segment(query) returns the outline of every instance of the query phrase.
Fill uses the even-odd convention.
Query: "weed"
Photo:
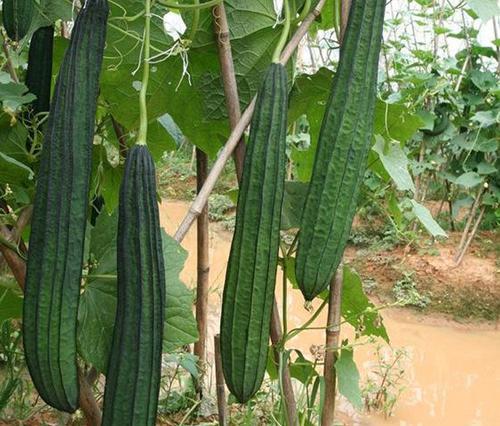
[[[377,359],[375,368],[368,374],[367,382],[361,391],[365,401],[366,410],[381,412],[387,417],[392,415],[396,403],[405,389],[404,378],[405,374],[404,363],[409,354],[403,349],[398,349],[394,351],[388,351],[386,346],[377,345],[376,350]]]
[[[431,302],[430,298],[426,295],[421,295],[416,287],[415,282],[413,278],[414,272],[404,272],[403,277],[395,283],[393,287],[392,292],[397,301],[403,306],[413,306],[422,309],[426,308]]]

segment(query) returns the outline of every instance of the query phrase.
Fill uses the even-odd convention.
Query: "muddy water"
[[[500,424],[500,331],[492,327],[463,325],[440,318],[420,317],[408,311],[391,309],[384,311],[383,316],[390,337],[393,350],[404,349],[407,355],[401,363],[405,371],[401,385],[402,391],[392,417],[387,419],[380,415],[357,415],[344,403],[339,404],[344,424],[361,425],[438,426],[495,426]],[[211,285],[210,302],[210,322],[209,331],[212,335],[217,332],[221,292],[232,235],[215,224],[210,233]],[[164,202],[161,208],[161,221],[171,235],[187,210],[187,204],[182,202]],[[289,328],[298,327],[309,318],[310,312],[305,309],[300,293],[291,291],[288,298],[288,316]],[[193,287],[196,275],[196,232],[192,229],[182,244],[190,253],[182,275],[183,281]],[[308,354],[323,343],[324,334],[320,329],[303,333],[290,343],[290,347],[298,348]],[[356,358],[363,379],[373,370],[377,359],[373,344],[356,348]],[[321,315],[313,325],[319,327],[325,325],[325,316]],[[352,330],[345,328],[343,338],[352,338]]]

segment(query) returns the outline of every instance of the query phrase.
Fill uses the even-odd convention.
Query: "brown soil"
[[[454,257],[460,238],[460,233],[451,233],[447,240],[430,245],[417,248],[409,246],[380,251],[361,250],[352,246],[348,247],[346,254],[347,261],[367,280],[374,282],[372,293],[385,302],[393,299],[392,290],[395,283],[406,276],[410,276],[419,292],[429,297],[431,302],[424,310],[450,314],[456,319],[484,319],[497,322],[500,316],[500,288],[498,256],[497,252],[500,245],[499,236],[492,232],[485,232],[478,235],[459,266],[455,265]]]

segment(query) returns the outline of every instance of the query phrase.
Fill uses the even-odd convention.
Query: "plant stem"
[[[168,7],[168,8],[179,9],[201,9],[210,8],[217,5],[224,2],[222,1],[224,0],[211,0],[204,3],[198,4],[181,4],[172,2],[165,0],[159,0],[158,2],[162,5]]]
[[[290,31],[291,25],[291,15],[289,1],[285,0],[283,5],[285,12],[285,18],[283,30],[279,41],[276,47],[275,51],[273,55],[273,62],[278,63],[280,62],[280,57],[283,50],[285,48]]]
[[[189,34],[189,38],[192,42],[193,41],[195,37],[198,30],[200,18],[200,9],[196,8],[193,13],[193,17],[192,26]],[[194,0],[194,5],[199,5],[199,0]]]
[[[151,0],[145,0],[145,27],[144,32],[143,53],[144,57],[143,62],[143,75],[140,96],[140,125],[136,145],[147,145],[148,120],[147,105],[147,93],[149,80],[150,68],[149,60],[150,56],[150,39],[151,17]]]
[[[298,23],[299,22],[303,21],[309,12],[311,8],[311,0],[305,0],[301,13],[297,19]]]

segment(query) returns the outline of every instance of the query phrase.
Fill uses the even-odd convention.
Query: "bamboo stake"
[[[457,253],[455,257],[455,261],[457,263],[463,248],[466,243],[470,228],[474,219],[476,216],[476,211],[478,210],[480,201],[482,197],[483,193],[485,189],[484,185],[479,191],[470,209],[469,214],[459,245],[457,249]]]
[[[197,220],[197,288],[196,311],[196,317],[199,336],[198,340],[194,345],[194,353],[198,358],[201,371],[205,371],[206,359],[207,336],[208,324],[208,308],[209,274],[210,267],[209,258],[209,226],[208,205],[206,205]],[[202,188],[208,173],[208,156],[202,151],[196,148],[197,178],[197,187],[198,191]],[[203,378],[200,382],[199,390],[203,390]]]
[[[197,196],[176,232],[174,237],[178,242],[182,241],[196,218],[201,212],[207,201],[224,167],[249,124],[255,108],[255,96],[254,98],[231,133],[225,145],[221,150],[218,157],[213,166],[202,189]],[[320,14],[327,0],[320,0],[315,7],[303,21],[283,51],[280,63],[286,64],[314,21]]]
[[[216,384],[217,402],[218,408],[219,426],[227,426],[228,422],[228,416],[226,403],[225,386],[220,349],[220,335],[216,334],[214,337],[215,366],[216,378]]]
[[[330,287],[329,305],[326,335],[324,371],[325,389],[325,398],[321,420],[321,426],[334,426],[336,387],[336,371],[335,364],[337,360],[340,336],[341,312],[341,304],[343,281],[343,266],[340,265],[335,276],[332,280]]]
[[[238,90],[231,47],[229,27],[226,13],[224,3],[222,3],[214,7],[213,11],[214,21],[214,27],[218,48],[221,71],[225,96],[225,100],[231,129],[234,129],[241,118],[241,110],[239,101]],[[243,170],[245,153],[246,149],[243,135],[238,142],[234,151],[234,159],[238,181],[241,182]]]
[[[461,263],[473,239],[477,232],[477,231],[482,219],[485,212],[486,207],[484,205],[481,209],[479,214],[476,220],[473,228],[469,236],[462,249],[457,256],[455,263],[455,266],[459,266]]]

